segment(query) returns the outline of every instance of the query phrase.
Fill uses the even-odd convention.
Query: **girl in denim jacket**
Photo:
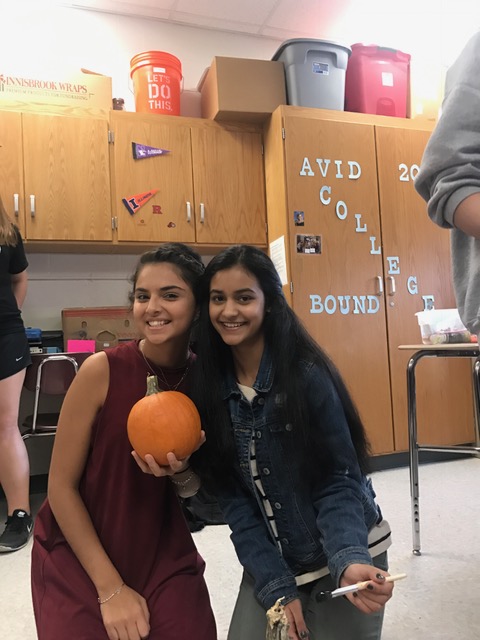
[[[199,286],[200,314],[196,349],[198,353],[195,397],[206,433],[206,443],[190,461],[217,496],[244,572],[227,640],[265,640],[267,622],[265,612],[281,597],[289,624],[288,637],[294,640],[378,640],[381,635],[384,606],[392,594],[392,583],[385,583],[390,530],[378,507],[370,480],[366,478],[368,449],[363,425],[337,369],[307,332],[284,298],[281,282],[272,261],[260,250],[244,244],[230,247],[212,259]],[[317,602],[317,593],[365,580],[372,581],[369,589],[325,602]]]

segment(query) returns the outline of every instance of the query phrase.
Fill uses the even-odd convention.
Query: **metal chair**
[[[80,353],[44,354],[32,354],[32,363],[27,369],[25,377],[24,386],[27,390],[34,392],[33,413],[24,419],[22,426],[25,430],[21,432],[23,440],[33,437],[39,436],[54,435],[58,424],[59,411],[53,412],[41,412],[39,408],[41,395],[58,396],[65,395],[80,366],[91,353]]]

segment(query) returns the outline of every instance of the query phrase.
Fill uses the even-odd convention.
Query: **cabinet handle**
[[[20,194],[16,193],[14,195],[13,193],[14,205],[14,214],[17,219],[19,216],[19,195]]]
[[[205,207],[204,203],[200,203],[199,207],[200,211],[200,222],[202,225],[205,221]]]
[[[383,282],[383,280],[381,276],[376,276],[375,279],[377,280],[378,288],[377,286],[377,291],[375,295],[379,296],[379,297],[383,295],[384,291]]]
[[[34,218],[36,214],[35,203],[35,195],[30,195],[30,209],[31,217]]]
[[[187,222],[188,223],[192,222],[191,221],[192,216],[191,211],[191,204],[188,200],[186,203]]]
[[[388,296],[394,296],[396,292],[396,288],[395,279],[393,276],[387,276],[386,280],[390,282],[391,285],[389,290],[388,292]]]

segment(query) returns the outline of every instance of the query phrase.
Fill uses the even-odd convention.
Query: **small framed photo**
[[[304,213],[303,211],[294,211],[294,225],[297,226],[304,226],[304,222],[305,218]]]
[[[321,236],[317,235],[304,235],[296,234],[296,249],[297,253],[308,254],[321,254],[322,250],[322,240]]]

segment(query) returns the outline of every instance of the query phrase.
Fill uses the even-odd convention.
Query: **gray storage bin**
[[[341,44],[324,40],[300,39],[292,39],[284,42],[271,59],[284,62],[286,80],[287,96],[287,103],[291,105],[338,110],[344,110],[345,90],[345,75],[351,48]]]

